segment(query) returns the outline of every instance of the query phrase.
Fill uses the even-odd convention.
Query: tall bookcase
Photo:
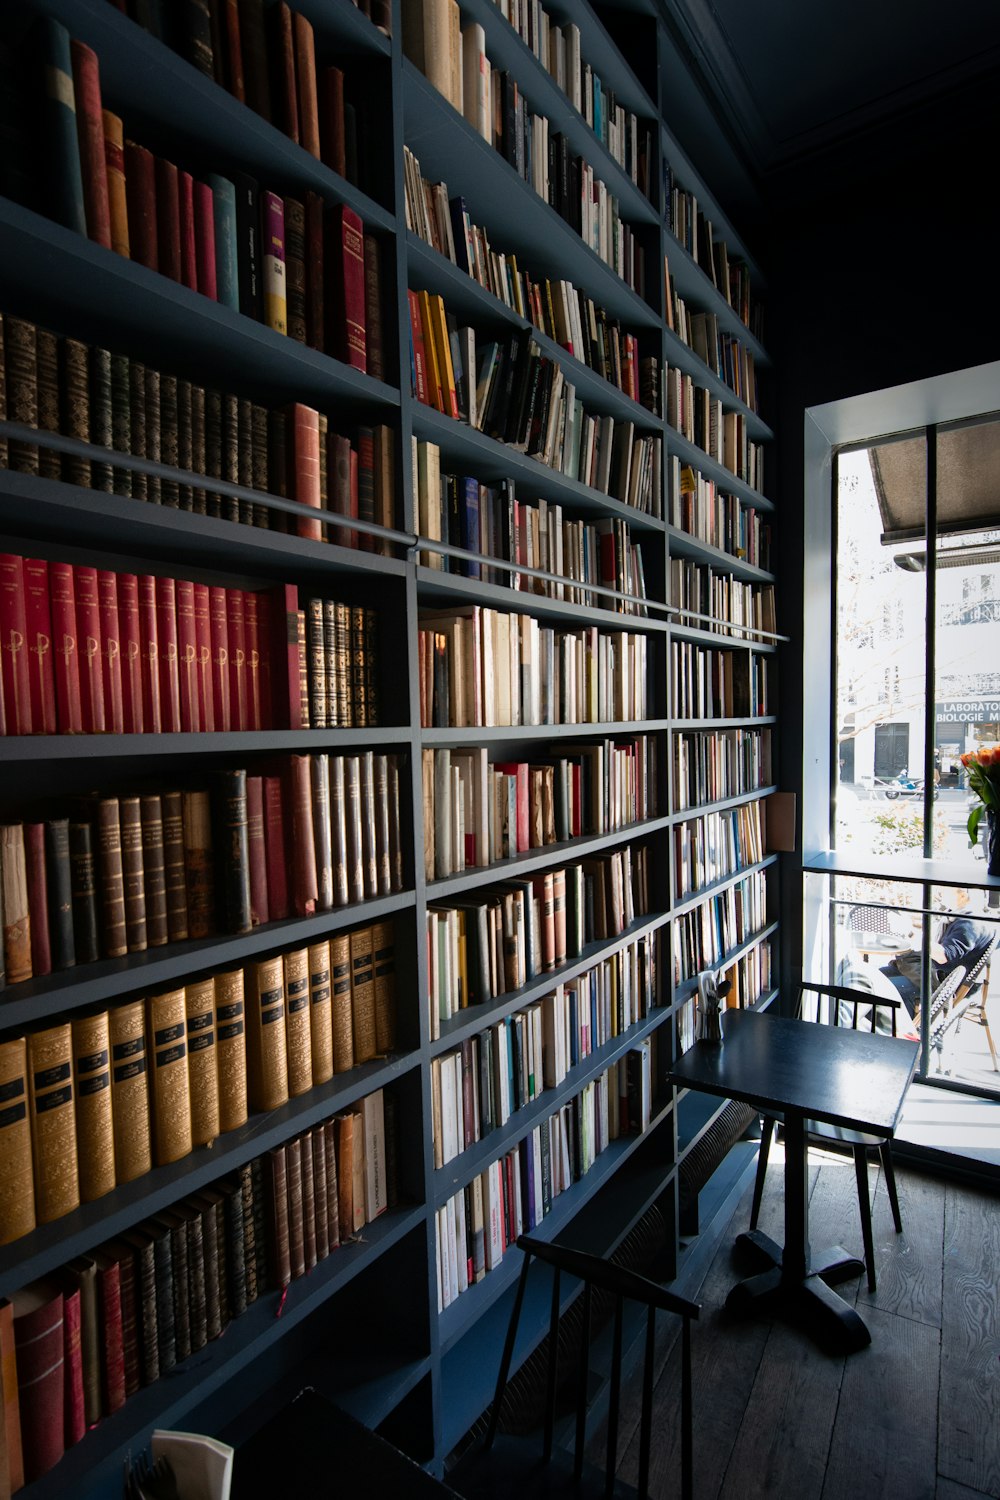
[[[660,52],[671,44],[653,3],[635,5],[621,52],[588,0],[563,0],[558,16],[579,26],[581,53],[626,108],[654,123],[650,195],[634,185],[491,0],[460,0],[463,22],[483,25],[487,53],[608,184],[645,255],[645,296],[631,289],[404,58],[399,0],[389,39],[347,0],[298,0],[326,47],[365,75],[379,124],[365,143],[368,193],[343,180],[104,0],[31,0],[99,54],[104,100],[141,136],[219,171],[242,169],[301,196],[308,188],[355,209],[382,243],[386,382],[371,379],[7,200],[0,200],[3,311],[274,406],[299,400],[348,422],[386,422],[397,432],[393,556],[385,557],[0,470],[3,550],[249,587],[289,581],[379,608],[383,713],[379,730],[291,730],[203,735],[0,738],[5,820],[44,796],[165,775],[163,767],[235,766],[278,752],[378,750],[398,755],[402,766],[403,892],[307,917],[80,967],[6,988],[0,999],[4,1035],[138,995],[387,916],[396,926],[398,1049],[312,1091],[0,1249],[0,1294],[8,1294],[381,1087],[394,1092],[399,1120],[399,1204],[287,1290],[266,1293],[199,1354],[135,1394],[24,1492],[28,1500],[69,1492],[81,1498],[117,1495],[123,1455],[140,1447],[157,1424],[235,1435],[309,1382],[437,1470],[488,1402],[518,1259],[513,1254],[438,1312],[436,1261],[437,1210],[648,1036],[657,1040],[651,1121],[643,1132],[610,1140],[586,1173],[553,1200],[536,1233],[569,1233],[589,1248],[609,1253],[653,1203],[660,1204],[675,1242],[678,1168],[718,1112],[695,1097],[675,1097],[664,1080],[690,1021],[695,978],[675,970],[673,947],[683,921],[713,931],[722,914],[706,904],[759,876],[762,909],[728,938],[712,966],[731,965],[775,939],[774,856],[766,853],[685,892],[677,879],[682,840],[705,816],[726,818],[774,789],[760,770],[738,794],[678,804],[673,772],[683,740],[695,760],[697,737],[768,730],[774,713],[708,714],[677,702],[671,680],[681,647],[765,664],[776,649],[773,632],[738,631],[670,605],[671,563],[687,559],[727,580],[769,586],[771,574],[659,517],[638,511],[417,402],[410,388],[407,288],[440,294],[461,323],[510,331],[527,323],[405,226],[403,145],[415,153],[425,176],[464,197],[471,219],[534,275],[569,279],[638,338],[640,351],[688,374],[764,444],[768,427],[665,325],[664,255],[678,294],[749,348],[766,388],[767,355],[705,271],[664,224],[664,162],[704,209],[732,256],[746,259],[736,235],[670,134],[670,98],[660,98]],[[529,613],[555,627],[594,626],[639,633],[647,640],[649,716],[640,722],[450,730],[421,728],[418,647],[420,611],[470,605]],[[580,837],[442,880],[427,880],[423,851],[421,753],[430,748],[484,743],[491,761],[528,760],[558,741],[636,736],[655,735],[660,806],[654,815],[611,835]],[[527,877],[630,844],[650,849],[650,908],[619,935],[593,943],[563,967],[444,1022],[430,1040],[426,909],[513,875]],[[412,438],[439,445],[442,471],[515,482],[519,497],[561,504],[570,517],[623,519],[642,551],[649,612],[621,615],[424,566],[410,458]],[[433,1168],[431,1080],[433,1061],[647,934],[659,934],[656,1004],[446,1167]],[[542,351],[564,363],[586,408],[663,439],[663,517],[680,461],[766,517],[771,502],[604,378],[539,334]],[[528,1348],[542,1325],[541,1303],[523,1324]]]

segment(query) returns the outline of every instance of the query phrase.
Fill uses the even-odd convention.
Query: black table
[[[737,1285],[729,1294],[726,1307],[735,1312],[784,1310],[823,1342],[845,1352],[870,1344],[870,1334],[861,1316],[831,1289],[831,1284],[863,1273],[863,1263],[838,1245],[813,1251],[809,1241],[807,1119],[886,1137],[894,1135],[918,1054],[918,1042],[764,1014],[731,1010],[724,1016],[724,1044],[697,1043],[676,1062],[670,1074],[675,1085],[750,1103],[765,1113],[783,1116],[785,1128],[785,1246],[756,1231],[739,1235],[737,1243],[769,1268]]]

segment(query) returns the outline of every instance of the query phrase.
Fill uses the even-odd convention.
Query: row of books
[[[725,1002],[727,1009],[752,1009],[772,991],[772,959],[770,941],[765,940],[754,947],[732,964],[715,971],[719,981],[728,985]],[[679,1055],[687,1050],[697,1038],[698,1016],[698,1000],[697,993],[677,1010],[677,1042]]]
[[[364,165],[364,152],[359,153],[359,131],[365,125],[364,97],[359,89],[355,101],[344,96],[352,84],[352,71],[323,61],[329,50],[321,34],[318,60],[315,30],[306,16],[289,8],[283,0],[266,10],[263,0],[237,0],[236,5],[214,0],[177,9],[161,0],[129,0],[128,13],[143,27],[314,156],[355,185],[365,186],[358,172]],[[391,0],[366,0],[364,10],[386,35],[391,35]],[[125,11],[125,0],[111,0]]]
[[[619,104],[613,91],[605,86],[597,72],[581,55],[580,29],[572,22],[561,23],[536,0],[493,0],[497,7],[594,132],[614,159],[648,197],[650,192],[653,155],[651,123]]]
[[[574,153],[566,136],[551,129],[549,118],[530,109],[516,78],[489,63],[483,27],[474,21],[462,30],[458,0],[408,0],[404,19],[403,46],[407,57],[484,139],[631,288],[644,295],[645,274],[643,250],[630,226],[622,217],[618,201],[585,158]]]
[[[642,553],[623,519],[605,518],[594,523],[566,516],[562,505],[541,499],[531,502],[518,499],[512,478],[491,487],[472,476],[442,473],[438,445],[412,437],[413,491],[417,500],[418,529],[422,537],[560,576],[566,582],[542,578],[432,551],[420,552],[421,565],[439,570],[618,613],[644,616],[646,591]],[[590,583],[633,596],[626,600],[595,592]]]
[[[670,644],[671,670],[669,680],[670,712],[675,718],[702,719],[764,716],[771,712],[769,691],[770,671],[768,658],[755,652],[741,649],[716,649],[673,638]]]
[[[776,630],[774,585],[750,583],[681,557],[670,558],[668,570],[668,602],[682,614],[693,616],[691,623],[702,628],[720,629],[736,639],[763,635],[765,645]]]
[[[308,190],[301,200],[263,189],[246,173],[230,178],[211,172],[204,181],[126,136],[122,118],[103,108],[98,54],[68,33],[61,23],[48,17],[37,35],[45,90],[45,126],[51,166],[46,178],[47,210],[58,221],[142,265],[381,379],[383,374],[378,244],[347,205],[328,206],[320,195]]]
[[[0,553],[0,735],[52,734],[220,732],[377,723],[375,611],[316,599],[300,612],[295,585],[264,591],[234,589],[170,577],[121,573],[89,566]],[[299,640],[299,614],[304,637],[308,614],[308,652]]]
[[[354,1108],[319,1124],[198,1193],[190,1195],[0,1302],[0,1391],[6,1416],[6,1468],[10,1494],[48,1472],[90,1429],[122,1408],[129,1398],[190,1361],[260,1298],[308,1271],[395,1201],[395,1108],[378,1090]]]
[[[383,425],[357,428],[354,435],[334,431],[326,415],[301,403],[275,409],[159,371],[128,355],[85,344],[7,314],[0,314],[0,418],[204,477],[204,485],[117,466],[102,458],[79,457],[0,435],[0,467],[180,509],[320,540],[325,536],[342,546],[385,552],[387,545],[340,526],[328,533],[325,522],[291,517],[262,503],[221,495],[211,487],[214,479],[337,512],[345,517],[392,526],[395,518],[394,431]]]
[[[87,1013],[0,1044],[0,1073],[6,1098],[19,1102],[0,1119],[0,1175],[6,1207],[0,1237],[5,1244],[164,1164],[179,1160],[247,1122],[249,1112],[268,1111],[393,1047],[395,1036],[394,936],[391,923],[379,923],[193,981],[145,998]]]
[[[674,983],[678,984],[690,979],[703,970],[716,968],[727,954],[740,945],[767,923],[767,871],[754,872],[706,900],[698,907],[675,918],[672,931]]]
[[[548,871],[528,879],[510,879],[462,900],[431,904],[427,910],[428,999],[431,1040],[440,1035],[440,1025],[464,1009],[516,991],[531,980],[579,956],[586,944],[615,938],[650,909],[650,853],[647,846],[628,847]]]
[[[749,268],[743,259],[730,256],[725,240],[715,234],[712,224],[699,207],[696,196],[679,185],[668,161],[664,159],[662,165],[663,218],[671,233],[688,252],[752,333],[759,341],[763,336],[763,307],[758,298],[752,295]]]
[[[728,493],[691,466],[682,463],[677,455],[668,458],[667,475],[668,506],[667,517],[671,524],[686,533],[769,572],[772,564],[772,527],[759,510],[743,503],[737,496]]]
[[[666,324],[703,362],[713,373],[727,384],[737,397],[754,412],[759,412],[757,379],[753,355],[742,342],[719,325],[718,317],[714,312],[693,309],[677,293],[674,279],[669,272],[668,262],[665,257]]]
[[[579,1094],[533,1128],[519,1143],[436,1210],[436,1262],[438,1274],[438,1306],[440,1312],[502,1262],[504,1254],[522,1233],[531,1233],[551,1210],[557,1197],[586,1175],[610,1141],[627,1132],[627,1120],[650,1118],[642,1103],[643,1084],[651,1081],[650,1049],[646,1038],[631,1074],[640,1093],[633,1110],[628,1105],[630,1063],[624,1061],[625,1083],[619,1078],[623,1068],[617,1063],[586,1085]],[[622,1087],[625,1091],[626,1109],[621,1108]]]
[[[447,878],[467,868],[484,867],[534,849],[580,837],[615,832],[657,814],[656,741],[651,735],[624,741],[605,740],[577,745],[560,742],[549,750],[552,758],[544,763],[521,761],[490,762],[486,747],[423,749],[422,769],[425,863],[430,879]]]
[[[674,736],[672,767],[673,811],[682,811],[743,794],[770,785],[772,780],[770,730],[736,728],[702,733],[681,733]]]
[[[691,375],[671,365],[664,370],[666,421],[672,428],[745,483],[760,493],[764,488],[764,447],[750,438],[744,413],[725,410],[722,402],[706,388],[697,384]]]
[[[525,1009],[500,1020],[430,1063],[434,1165],[439,1169],[495,1129],[505,1126],[513,1113],[549,1089],[560,1086],[570,1070],[605,1043],[622,1034],[647,1014],[655,995],[654,938],[651,934],[573,979]]]
[[[761,861],[766,851],[766,829],[763,802],[757,800],[728,810],[711,813],[679,823],[674,830],[674,887],[676,899],[680,900],[715,881],[723,879]]]
[[[215,773],[209,787],[76,799],[72,815],[0,826],[0,867],[6,983],[11,984],[103,958],[119,958],[178,941],[250,931],[255,925],[339,907],[403,888],[397,758],[368,751],[358,756],[286,756],[269,763],[267,775],[231,769]]]
[[[663,415],[659,405],[660,361],[655,354],[640,356],[637,338],[579,288],[566,279],[535,278],[519,265],[517,254],[495,251],[485,227],[473,223],[462,196],[449,198],[445,182],[432,183],[422,176],[418,159],[404,146],[405,204],[407,227],[498,298],[502,303],[655,415]]]
[[[418,632],[421,726],[445,727],[623,722],[645,719],[647,712],[647,642],[645,636],[625,631],[601,632],[594,626],[566,632],[542,625],[532,616],[472,606],[454,611],[421,612]]]

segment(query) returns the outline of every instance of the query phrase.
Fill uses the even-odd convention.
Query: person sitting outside
[[[970,905],[969,892],[963,888],[955,890],[954,901],[959,911],[943,924],[936,940],[931,944],[931,986],[932,992],[951,971],[966,964],[971,953],[990,937],[990,927],[965,909]],[[922,965],[921,949],[909,949],[898,954],[880,969],[896,988],[912,1016],[919,1006]]]

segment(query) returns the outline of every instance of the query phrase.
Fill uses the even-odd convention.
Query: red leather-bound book
[[[155,158],[155,171],[158,247],[158,270],[179,283],[182,279],[181,227],[178,170],[174,164],[162,158]]]
[[[30,930],[32,971],[33,975],[48,975],[52,970],[48,914],[48,899],[45,856],[45,823],[24,823],[24,850],[28,908],[30,916]]]
[[[232,726],[229,663],[229,649],[226,589],[220,586],[211,586],[209,590],[209,613],[211,660],[211,684],[215,727],[218,732],[229,732]]]
[[[247,776],[248,849],[249,853],[251,917],[253,926],[265,924],[270,920],[268,894],[267,859],[264,814],[263,778],[256,776]]]
[[[125,1366],[120,1265],[113,1257],[99,1250],[92,1253],[97,1265],[98,1308],[101,1334],[101,1357],[102,1397],[105,1414],[109,1415],[123,1407],[126,1397]]]
[[[105,722],[108,733],[124,733],[123,694],[120,630],[117,597],[117,575],[109,570],[100,570],[98,574],[98,593],[100,610],[102,673],[105,707]]]
[[[259,597],[256,592],[248,590],[243,593],[248,714],[247,729],[258,730],[263,727],[261,707],[261,657],[260,640]]]
[[[80,670],[80,690],[83,733],[103,733],[106,728],[101,645],[100,610],[97,570],[90,566],[74,565],[74,577]]]
[[[271,728],[302,728],[300,673],[300,651],[298,637],[298,589],[296,584],[285,584],[270,592],[268,613],[270,628],[270,676],[272,712]]]
[[[356,520],[358,499],[356,467],[353,472],[352,485],[352,451],[349,437],[335,432],[330,437],[328,445],[328,470],[332,478],[331,488],[332,510]],[[357,533],[344,528],[337,527],[333,529],[332,539],[336,545],[351,548],[357,548]]]
[[[321,157],[317,88],[315,42],[313,26],[304,15],[294,12],[295,65],[298,91],[299,139],[302,146],[317,159]]]
[[[363,372],[367,370],[365,320],[365,288],[363,224],[358,214],[346,205],[338,205],[333,212],[330,245],[331,274],[327,289],[330,294],[329,310],[332,320],[328,349],[339,359]]]
[[[121,662],[123,727],[125,733],[142,733],[144,728],[142,681],[142,649],[137,575],[121,572],[117,577],[117,599]]]
[[[192,290],[198,290],[195,223],[194,184],[191,174],[183,170],[177,171],[180,251],[180,282]]]
[[[156,579],[150,575],[138,575],[138,592],[141,648],[140,661],[144,729],[146,733],[160,733],[162,729],[162,716],[160,702],[159,661],[159,636],[156,603]]]
[[[176,583],[172,577],[156,577],[155,584],[161,724],[163,733],[176,733],[181,731],[180,690],[176,604]]]
[[[53,655],[58,726],[61,733],[81,733],[83,728],[82,719],[77,624],[76,618],[74,573],[72,564],[53,562],[48,565],[52,625]]]
[[[107,177],[98,58],[93,50],[77,39],[71,40],[76,115],[88,237],[108,249],[112,249],[110,210]]]
[[[322,107],[321,122],[323,159],[330,168],[342,177],[346,177],[346,162],[344,116],[344,74],[340,68],[330,65],[323,70],[321,78]]]
[[[370,427],[362,427],[358,429],[357,452],[357,498],[359,519],[371,523],[376,522],[375,499],[375,468],[374,433]],[[369,533],[357,533],[354,545],[361,550],[373,552],[375,544],[374,537]]]
[[[306,265],[306,343],[321,352],[325,350],[324,251],[324,202],[320,195],[312,191],[306,191],[305,199],[306,241],[305,245]]]
[[[284,0],[280,0],[271,13],[272,28],[271,37],[276,85],[274,103],[276,117],[274,122],[296,143],[300,142],[298,96],[296,80],[294,27],[291,9]]]
[[[246,654],[246,644],[243,590],[227,588],[226,595],[231,726],[233,731],[244,731],[250,728]]]
[[[63,1302],[64,1354],[64,1440],[66,1449],[81,1440],[86,1431],[83,1364],[81,1290],[78,1283],[70,1289],[68,1277]]]
[[[240,102],[245,102],[246,96],[242,54],[238,0],[225,0],[225,31],[228,67],[228,89]]]
[[[314,914],[318,895],[317,871],[313,827],[310,757],[294,755],[288,759],[288,784],[291,815],[286,828],[289,837],[287,857],[291,867],[291,892],[293,913],[298,917]]]
[[[35,733],[54,734],[57,730],[57,723],[53,639],[49,584],[49,565],[45,560],[25,558],[23,562],[26,626],[26,650],[29,680],[29,697],[32,726]]]
[[[265,849],[266,856],[268,905],[271,920],[283,920],[289,916],[288,881],[285,853],[284,803],[281,778],[277,776],[265,776],[263,780]]]
[[[197,290],[212,300],[218,300],[214,211],[214,196],[211,188],[206,182],[194,181],[194,222],[197,276]]]
[[[289,432],[293,454],[292,469],[294,480],[293,498],[300,503],[319,508],[321,503],[320,486],[319,417],[318,411],[296,402],[289,410]],[[296,523],[298,536],[322,541],[321,523],[300,519]]]
[[[197,639],[194,611],[194,584],[189,580],[177,579],[175,583],[175,597],[180,728],[184,733],[198,733],[201,728],[198,694]]]
[[[423,325],[418,293],[412,290],[407,291],[410,319],[411,337],[413,346],[415,389],[416,398],[423,404],[432,404],[429,395],[426,354]]]
[[[197,679],[198,709],[202,732],[212,732],[216,729],[212,674],[212,655],[210,609],[210,590],[208,585],[194,583],[194,615],[197,657],[196,661]]]
[[[51,1469],[63,1455],[65,1448],[64,1330],[63,1295],[55,1281],[47,1280],[31,1284],[12,1296],[18,1393],[25,1482],[30,1483]]]
[[[157,200],[156,191],[156,165],[154,156],[148,149],[131,140],[125,140],[125,153],[126,194],[131,258],[155,271],[159,269]]]
[[[2,691],[7,734],[31,734],[32,723],[23,560],[20,556],[0,553],[0,654],[2,658]]]

